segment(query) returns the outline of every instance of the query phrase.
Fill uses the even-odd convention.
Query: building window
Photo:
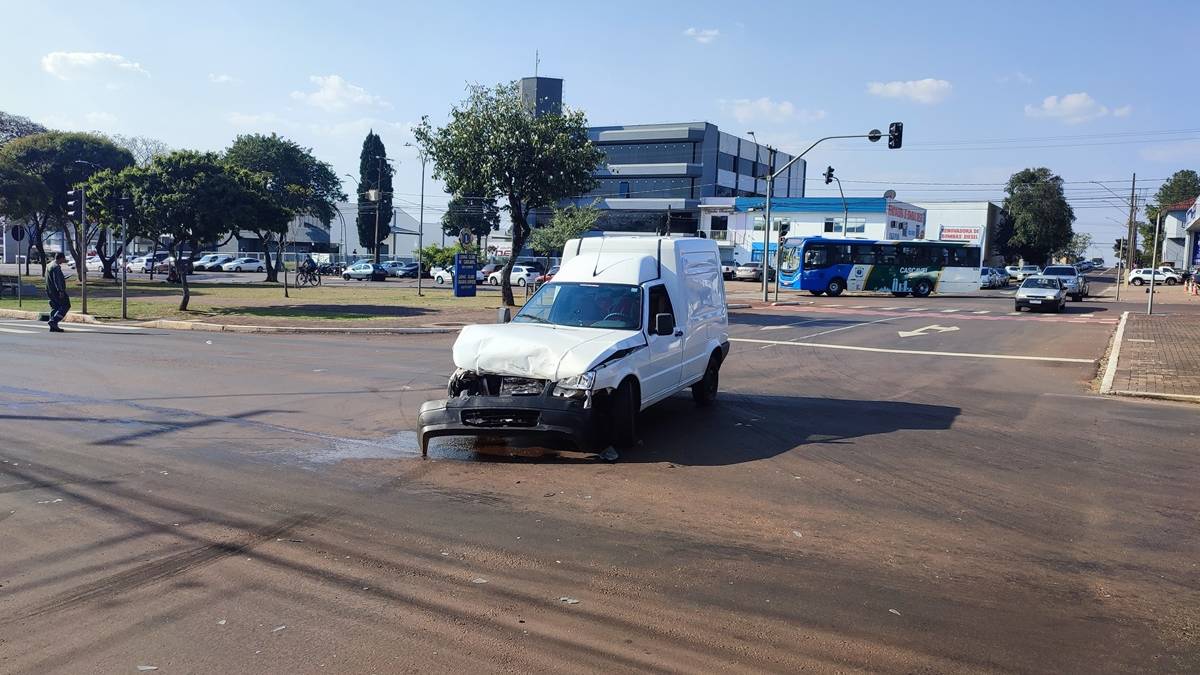
[[[723,153],[719,153],[717,159],[717,165],[719,169],[732,172],[734,168],[735,159],[733,155]]]
[[[620,181],[618,185],[618,195],[623,198],[628,198],[630,191],[630,186],[628,181]]]
[[[604,163],[609,164],[644,164],[667,163],[685,163],[692,162],[694,157],[694,143],[688,142],[675,142],[671,143],[653,143],[601,144],[597,146],[606,156]]]
[[[865,233],[866,220],[863,218],[849,218],[846,229],[846,233]]]
[[[838,233],[842,232],[842,223],[834,218],[826,218],[824,222],[824,232],[829,233]]]
[[[583,198],[611,198],[615,197],[652,199],[681,198],[693,198],[693,179],[679,177],[677,178],[636,178],[622,179],[604,178],[598,179],[596,187]]]

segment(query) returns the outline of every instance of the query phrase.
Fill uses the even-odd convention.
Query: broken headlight
[[[590,399],[590,394],[595,382],[596,374],[592,370],[557,382],[554,389],[553,394],[555,397]]]

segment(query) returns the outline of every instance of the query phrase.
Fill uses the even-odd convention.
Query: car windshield
[[[514,318],[512,322],[527,323],[543,323],[566,326],[616,329],[621,330],[639,330],[641,322],[641,289],[637,286],[618,284],[567,283],[552,283],[544,286],[526,303]]]
[[[1021,287],[1024,289],[1046,289],[1057,290],[1060,286],[1060,285],[1057,279],[1047,278],[1029,278],[1024,281]]]
[[[1069,276],[1076,276],[1076,271],[1074,267],[1058,266],[1056,267],[1047,267],[1042,273],[1048,275]]]

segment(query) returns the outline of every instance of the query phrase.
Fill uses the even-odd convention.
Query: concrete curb
[[[226,332],[248,334],[395,334],[401,335],[416,334],[446,334],[459,332],[460,328],[456,327],[322,327],[276,326],[241,325],[171,320],[154,320],[138,324],[141,327],[162,329],[213,332]]]
[[[1106,393],[1109,395],[1174,401],[1194,403],[1200,403],[1200,395],[1173,394],[1141,391],[1111,390]]]
[[[31,311],[7,309],[0,309],[0,318],[6,318],[39,321],[48,321],[48,312]],[[101,323],[96,320],[94,316],[76,313],[68,313],[62,322],[71,323],[79,323],[96,324]]]
[[[1129,312],[1124,311],[1113,337],[1113,345],[1110,351],[1108,360],[1100,389],[1100,394],[1107,395],[1113,393],[1112,389],[1115,376],[1126,323]]]
[[[743,309],[747,309],[752,307],[752,305],[748,303],[732,303],[727,305],[727,310]]]

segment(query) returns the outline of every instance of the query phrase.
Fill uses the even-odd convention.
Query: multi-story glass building
[[[589,131],[590,138],[605,154],[605,160],[596,170],[597,188],[571,201],[580,205],[595,203],[602,211],[601,229],[623,231],[657,231],[669,228],[672,233],[696,233],[698,228],[701,200],[708,197],[741,197],[766,196],[766,174],[791,160],[792,156],[744,138],[720,131],[716,125],[705,122],[592,127]],[[776,180],[774,195],[780,197],[804,197],[805,162],[801,159]]]

